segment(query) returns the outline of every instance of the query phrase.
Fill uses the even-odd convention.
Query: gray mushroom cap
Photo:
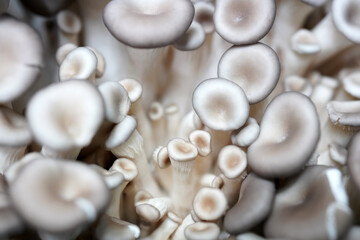
[[[242,184],[240,192],[239,200],[226,214],[224,220],[224,226],[227,231],[232,234],[236,235],[247,231],[258,224],[266,218],[269,214],[271,210],[273,201],[275,194],[275,185],[272,181],[263,179],[257,176],[253,173],[250,173],[247,177]]]
[[[272,212],[266,222],[264,228],[265,236],[271,238],[300,239],[340,239],[351,225],[352,221],[352,212],[348,205],[347,195],[342,182],[341,172],[336,169],[318,165],[309,167],[306,169],[297,177],[286,186],[276,195]]]
[[[194,14],[194,8],[192,3],[187,0],[174,0],[170,1],[164,0],[147,1],[143,0],[113,0],[107,4],[104,10],[103,17],[105,25],[114,36],[116,38],[124,44],[137,48],[151,48],[162,47],[171,44],[185,33],[192,21]]]
[[[314,105],[310,99],[304,95],[296,92],[286,92],[277,96],[268,106],[263,116],[260,128],[260,134],[256,141],[248,148],[248,163],[252,170],[260,176],[267,178],[283,177],[290,176],[300,171],[315,150],[320,136],[320,126],[318,116]]]

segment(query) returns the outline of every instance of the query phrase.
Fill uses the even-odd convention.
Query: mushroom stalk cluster
[[[360,239],[360,62],[360,0],[100,0],[2,0],[0,7],[0,239],[39,239],[43,240],[78,239],[114,240],[119,239],[187,240],[214,239],[317,239],[321,240]]]

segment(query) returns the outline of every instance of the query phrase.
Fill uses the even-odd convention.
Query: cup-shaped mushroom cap
[[[123,120],[114,127],[105,143],[106,148],[108,149],[112,149],[126,142],[126,141],[133,133],[136,130],[137,124],[136,120],[132,117],[130,116],[126,116]]]
[[[247,147],[253,143],[257,138],[258,137],[260,132],[260,128],[256,120],[256,119],[249,117],[246,123],[241,128],[237,130],[232,133],[231,140],[233,144],[242,147]]]
[[[9,102],[15,99],[25,92],[34,82],[40,72],[43,62],[43,52],[42,43],[40,38],[34,29],[33,29],[27,24],[7,15],[2,15],[0,18],[0,47],[1,51],[0,58],[0,102],[3,103]]]
[[[61,10],[66,8],[71,2],[71,0],[56,0],[58,1],[50,0],[39,0],[35,1],[31,0],[21,0],[22,3],[29,9],[35,13],[39,14],[43,16],[52,16],[54,15]]]
[[[227,208],[227,201],[225,196],[221,190],[214,188],[210,188],[206,187],[201,189],[200,189],[194,198],[193,203],[193,209],[196,215],[200,220],[209,221],[214,221],[220,218],[225,212]]]
[[[74,229],[84,224],[95,220],[99,212],[105,208],[109,200],[110,193],[101,175],[94,169],[84,164],[79,162],[39,158],[26,165],[19,176],[15,179],[9,187],[9,194],[16,209],[26,222],[40,230],[56,233],[66,232]]]
[[[358,133],[353,136],[353,137],[349,145],[348,153],[347,158],[347,164],[350,175],[352,179],[352,180],[357,187],[360,192],[360,177],[359,173],[360,169],[360,134]]]
[[[297,178],[278,192],[275,198],[273,208],[264,228],[265,236],[269,238],[294,239],[340,239],[352,223],[352,214],[351,210],[348,206],[348,201],[346,192],[342,183],[342,179],[341,172],[336,169],[318,165],[309,167],[302,172]]]
[[[255,173],[261,177],[270,178],[290,176],[300,171],[316,148],[320,135],[320,126],[318,117],[315,106],[309,98],[302,94],[295,92],[286,92],[279,95],[270,103],[265,111],[260,127],[260,134],[256,141],[248,148],[248,164]]]
[[[338,124],[346,126],[360,126],[360,101],[331,101],[326,105],[330,120],[336,125],[337,124]]]
[[[167,147],[161,147],[158,151],[156,155],[156,162],[158,166],[162,169],[169,167],[171,164],[171,162],[169,156]]]
[[[205,32],[203,28],[199,22],[193,21],[189,28],[185,33],[185,34],[178,39],[174,44],[174,47],[179,50],[185,51],[189,51],[194,50],[200,48],[205,41],[205,36],[206,38]]]
[[[167,213],[168,209],[169,198],[163,197],[160,197],[156,198],[152,198],[141,201],[135,202],[136,211],[139,216],[144,220],[151,223],[156,222],[157,222]]]
[[[65,58],[61,64],[59,70],[59,77],[60,81],[63,81],[73,79],[82,79],[84,80],[93,78],[95,75],[97,64],[97,59],[95,53],[91,50],[85,47],[78,47],[67,54]]]
[[[236,45],[243,45],[257,42],[266,35],[272,26],[275,18],[276,8],[275,0],[224,0],[220,1],[217,1],[215,9],[214,20],[216,32],[227,41]]]
[[[246,121],[249,114],[249,106],[247,98],[242,88],[234,82],[225,79],[217,78],[212,78],[204,81],[197,86],[193,93],[192,103],[195,111],[202,123],[211,129],[225,131],[239,129]]]
[[[245,46],[233,46],[226,51],[221,58],[218,65],[218,76],[233,81],[239,85],[244,91],[250,104],[256,103],[267,97],[275,87],[279,79],[280,71],[280,64],[276,53],[268,46],[262,43],[256,43],[256,44]]]
[[[108,121],[115,123],[119,123],[127,114],[130,108],[130,100],[127,92],[122,85],[117,82],[109,81],[99,84],[98,88],[104,100],[105,106],[105,116]]]
[[[210,154],[211,150],[211,136],[209,132],[202,130],[195,130],[191,132],[189,136],[189,141],[195,146],[196,146],[200,156],[206,156]]]
[[[32,98],[28,104],[26,114],[30,128],[36,140],[41,144],[56,150],[68,150],[77,147],[83,147],[88,145],[97,131],[104,118],[104,106],[102,98],[98,90],[91,83],[80,80],[71,80],[51,85],[37,92]]]
[[[56,22],[58,26],[61,30],[67,34],[79,34],[81,30],[82,26],[82,24],[80,19],[76,14],[69,10],[63,10],[58,13],[56,17]]]
[[[340,32],[344,34],[346,38],[355,43],[360,44],[360,2],[357,0],[334,0],[332,3],[332,14],[335,25]]]
[[[61,65],[61,64],[67,55],[73,50],[77,48],[77,46],[75,44],[71,43],[66,43],[58,48],[56,52],[56,60],[59,65]]]
[[[291,38],[291,46],[293,51],[300,54],[313,54],[317,53],[322,50],[319,42],[315,35],[310,31],[306,29],[299,29]]]
[[[171,164],[176,164],[176,162],[182,162],[191,161],[195,159],[198,154],[198,151],[196,147],[191,143],[183,139],[179,138],[175,138],[170,141],[169,142],[167,146],[168,152],[171,162]]]
[[[17,147],[24,146],[30,143],[32,139],[32,136],[29,129],[26,119],[21,115],[17,113],[12,110],[5,107],[0,107],[0,146]]]
[[[109,171],[105,169],[98,165],[94,164],[90,164],[90,166],[100,173],[104,180],[107,186],[110,190],[112,190],[119,186],[124,180],[124,176],[122,173],[115,171]]]
[[[195,3],[194,4],[195,10],[194,21],[195,21],[201,24],[206,34],[208,34],[212,33],[215,29],[214,23],[213,20],[213,16],[215,9],[214,5],[213,4],[209,2],[200,1]]]
[[[342,80],[344,90],[349,94],[356,98],[360,99],[360,71],[356,71],[356,72],[351,73],[344,78]]]
[[[218,225],[214,223],[208,222],[196,222],[186,227],[184,233],[187,240],[217,240],[220,234],[220,229]]]
[[[192,21],[194,14],[194,8],[192,3],[187,0],[174,0],[170,1],[164,0],[155,0],[151,1],[143,0],[114,0],[109,2],[104,9],[103,16],[105,25],[114,37],[124,44],[137,48],[151,48],[162,47],[171,44],[185,33]]]
[[[120,158],[115,161],[109,170],[110,172],[114,171],[122,173],[123,176],[125,181],[131,181],[137,176],[138,172],[138,170],[135,164],[135,163],[128,159],[124,158]]]
[[[220,150],[218,157],[218,166],[223,174],[228,178],[232,179],[238,177],[246,170],[247,164],[246,153],[240,148],[234,145],[227,145]]]
[[[97,50],[94,48],[87,46],[87,48],[91,50],[96,56],[97,60],[96,75],[95,73],[96,78],[98,78],[102,77],[105,71],[106,65],[105,59],[103,55]]]
[[[293,76],[289,76],[284,79],[284,91],[294,91],[299,92],[307,96],[310,96],[312,92],[312,87],[311,83],[307,79],[294,75]]]
[[[251,172],[243,182],[240,191],[239,201],[226,213],[224,220],[224,226],[227,231],[232,234],[236,235],[247,231],[258,224],[266,218],[270,212],[272,208],[273,200],[275,196],[275,185],[272,181],[263,179],[257,176]]]
[[[142,90],[142,85],[137,80],[131,79],[122,79],[124,80],[120,80],[119,82],[125,89],[128,93],[129,98],[132,103],[137,101],[142,95],[143,89]]]

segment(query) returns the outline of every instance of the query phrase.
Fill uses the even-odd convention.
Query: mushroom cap
[[[197,217],[202,220],[207,221],[214,221],[218,219],[225,213],[227,206],[227,201],[225,196],[220,189],[204,187],[199,190],[195,196],[193,202],[193,209]]]
[[[334,0],[332,3],[332,15],[334,23],[338,30],[347,38],[351,41],[358,44],[360,43],[360,2],[357,0]]]
[[[314,34],[310,31],[306,29],[299,29],[291,38],[291,47],[294,52],[301,54],[313,54],[317,53],[321,51],[321,46],[315,34]]]
[[[67,55],[73,50],[77,48],[77,46],[75,44],[71,43],[66,43],[58,48],[56,52],[56,60],[59,65],[61,65],[61,64]]]
[[[359,191],[360,191],[360,177],[359,173],[360,169],[360,134],[358,133],[353,136],[351,141],[349,144],[347,159],[347,163],[349,174],[351,177],[352,181]]]
[[[111,81],[106,81],[99,85],[98,88],[103,98],[105,105],[105,115],[107,120],[114,123],[118,123],[127,115],[130,108],[131,103],[127,92],[122,85],[117,82]]]
[[[25,146],[32,141],[32,136],[27,123],[26,119],[21,115],[12,110],[5,107],[0,107],[0,146],[15,147]]]
[[[63,81],[73,79],[83,79],[83,80],[91,78],[91,76],[95,75],[97,64],[97,57],[93,51],[86,47],[78,47],[67,54],[60,66],[59,71],[59,77],[60,81]]]
[[[215,28],[213,20],[213,16],[215,9],[214,5],[212,3],[203,1],[199,1],[199,2],[194,3],[195,10],[194,21],[200,23],[204,30],[206,34],[210,34],[210,33],[214,32]]]
[[[244,91],[250,104],[253,104],[259,102],[268,96],[275,87],[279,79],[280,73],[280,64],[277,55],[273,49],[262,43],[257,43],[252,45],[242,46],[234,46],[228,49],[222,56],[218,65],[218,76],[232,81],[238,84]]]
[[[106,207],[110,197],[110,193],[101,175],[95,170],[85,164],[79,162],[39,158],[26,165],[19,176],[15,179],[9,187],[9,194],[16,209],[23,219],[31,225],[40,230],[56,233],[70,231],[88,222],[93,222],[96,218],[98,213]]]
[[[310,96],[312,92],[313,89],[311,83],[307,79],[294,75],[293,75],[285,78],[283,84],[284,82],[284,91],[296,91],[301,93],[307,96]]]
[[[194,160],[198,154],[198,151],[196,147],[191,143],[183,139],[179,138],[175,138],[175,139],[170,140],[167,146],[169,156],[172,164],[175,162],[182,162]]]
[[[272,181],[263,179],[257,176],[253,173],[250,173],[243,182],[240,191],[239,201],[226,213],[224,220],[224,226],[227,231],[232,234],[239,234],[247,231],[258,224],[266,218],[270,212],[272,208],[273,200],[275,196],[275,185]]]
[[[257,138],[258,137],[260,132],[260,128],[256,120],[256,119],[249,117],[246,123],[241,128],[237,130],[232,133],[231,140],[233,144],[242,147],[247,147],[253,143]]]
[[[134,162],[128,159],[124,158],[120,158],[116,160],[115,160],[109,171],[113,172],[114,171],[119,172],[124,176],[124,180],[130,182],[128,181],[132,181],[138,174],[138,170]]]
[[[109,2],[104,9],[103,16],[105,25],[114,37],[124,44],[137,48],[153,48],[166,46],[172,43],[184,34],[191,24],[194,14],[194,8],[192,3],[187,0],[174,0],[170,1],[164,0],[155,0],[150,2],[146,0],[114,0]]]
[[[211,129],[225,131],[239,129],[246,121],[249,114],[249,105],[245,94],[242,88],[234,82],[220,78],[214,78],[203,81],[194,89],[192,101],[193,107],[196,113],[199,117],[202,123]]]
[[[57,1],[51,0],[35,0],[37,1],[29,0],[21,0],[22,3],[29,9],[35,13],[46,17],[55,15],[55,14],[61,10],[66,8],[72,1],[70,0],[55,0]]]
[[[61,10],[56,16],[56,21],[58,26],[61,30],[62,31],[67,34],[79,34],[81,30],[82,26],[82,24],[80,18],[73,12],[69,10]]]
[[[136,129],[137,125],[136,119],[130,116],[126,116],[124,119],[113,128],[108,138],[105,143],[105,145],[107,149],[112,149],[126,142],[126,141],[133,133]]]
[[[352,222],[352,212],[348,205],[347,195],[343,185],[341,173],[338,169],[318,165],[306,168],[302,173],[276,194],[272,211],[264,226],[265,237],[272,238],[299,239],[339,239],[346,231],[350,226]]]
[[[189,136],[189,140],[195,147],[196,145],[199,155],[204,157],[210,154],[211,152],[211,136],[209,132],[202,130],[195,130],[191,132]]]
[[[119,82],[125,89],[128,93],[129,98],[132,103],[137,101],[142,95],[143,91],[141,83],[136,80],[128,78],[126,79],[120,80]]]
[[[0,103],[10,102],[23,94],[35,81],[39,74],[43,64],[43,51],[41,39],[35,30],[27,24],[14,18],[4,14],[5,15],[0,16],[0,48],[1,52],[0,57]]]
[[[242,149],[234,145],[227,145],[221,149],[218,155],[218,166],[223,174],[228,178],[232,179],[235,178],[239,177],[246,169],[247,165],[246,154]]]
[[[316,108],[310,99],[301,93],[293,92],[286,92],[279,95],[272,100],[265,111],[260,127],[260,134],[256,141],[248,148],[248,163],[251,168],[257,175],[267,178],[283,177],[290,176],[300,171],[315,150],[320,137],[320,126]]]
[[[275,18],[276,8],[275,0],[223,0],[221,1],[216,1],[214,20],[216,32],[227,41],[236,45],[243,45],[257,42],[267,34],[272,26]]]
[[[335,125],[339,124],[345,126],[360,126],[360,101],[330,101],[326,106],[331,122]]]
[[[185,33],[185,34],[175,41],[174,46],[177,50],[188,51],[194,50],[200,48],[205,41],[205,39],[206,35],[204,30],[200,23],[193,21],[190,26],[188,30]]]
[[[345,91],[354,97],[358,98],[359,100],[360,96],[360,71],[356,71],[356,72],[351,73],[342,79],[343,87]]]
[[[104,118],[104,106],[102,98],[98,90],[90,82],[79,80],[71,80],[53,84],[37,92],[29,101],[26,114],[29,126],[36,140],[41,144],[56,150],[67,150],[76,147],[83,147],[89,144],[100,126]]]
[[[214,223],[206,222],[197,222],[187,226],[184,231],[185,236],[187,240],[217,240],[220,234],[220,229],[218,225]]]

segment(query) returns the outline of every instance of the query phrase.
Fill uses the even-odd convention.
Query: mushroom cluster
[[[70,240],[75,239],[228,240],[281,239],[360,240],[360,0],[50,0],[0,0],[0,239]]]

